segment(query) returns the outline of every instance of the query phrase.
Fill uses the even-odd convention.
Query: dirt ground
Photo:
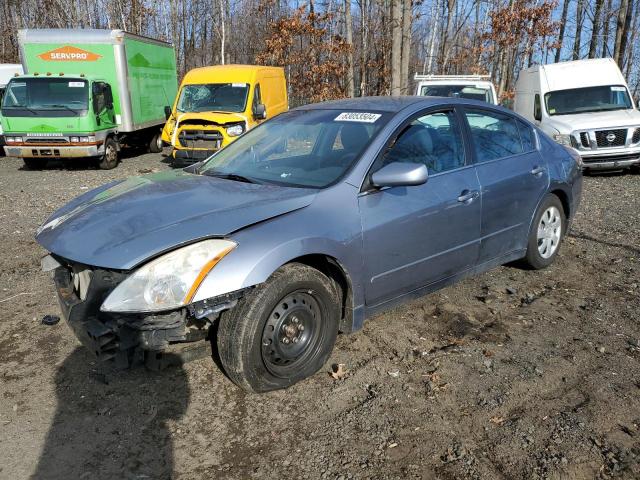
[[[42,171],[24,171],[20,160],[0,158],[0,397],[0,479],[46,478],[75,479],[326,478],[330,479],[463,478],[640,478],[640,174],[586,177],[582,207],[557,263],[547,270],[531,273],[507,265],[371,319],[358,334],[340,336],[329,364],[310,379],[287,390],[264,395],[248,395],[230,383],[209,357],[156,373],[137,368],[102,382],[90,353],[81,347],[63,321],[51,328],[40,323],[45,314],[60,314],[50,277],[40,271],[39,261],[44,252],[33,240],[34,230],[53,210],[75,196],[112,179],[167,168],[159,154],[128,158],[116,169],[108,172],[56,164]],[[345,374],[340,380],[331,377],[332,364],[345,364]]]

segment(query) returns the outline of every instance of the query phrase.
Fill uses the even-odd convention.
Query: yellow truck
[[[181,84],[172,109],[165,108],[167,119],[162,135],[162,140],[172,146],[172,155],[174,163],[191,163],[203,160],[230,143],[236,138],[263,121],[288,109],[287,87],[283,68],[277,67],[243,65],[220,65],[193,69],[186,74]]]

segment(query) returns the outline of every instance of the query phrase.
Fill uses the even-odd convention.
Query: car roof
[[[444,104],[452,105],[457,104],[465,104],[496,109],[496,106],[485,102],[475,100],[454,98],[450,97],[424,96],[370,96],[328,101],[301,106],[294,110],[307,110],[320,109],[369,110],[396,113],[408,107],[414,106],[426,108]]]

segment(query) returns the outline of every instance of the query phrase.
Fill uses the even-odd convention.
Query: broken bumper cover
[[[137,363],[146,362],[157,357],[149,355],[145,352],[160,352],[166,349],[171,342],[189,341],[186,326],[186,310],[178,311],[161,314],[112,314],[99,311],[100,307],[106,296],[128,275],[121,273],[97,269],[91,270],[91,278],[83,301],[79,296],[72,277],[72,272],[68,267],[60,266],[54,270],[53,275],[59,301],[63,316],[81,343],[95,354],[98,360],[112,362],[116,368],[125,368]]]
[[[189,164],[196,163],[200,161],[205,160],[218,151],[219,150],[201,150],[179,149],[174,148],[172,151],[172,155],[174,159],[176,164]]]

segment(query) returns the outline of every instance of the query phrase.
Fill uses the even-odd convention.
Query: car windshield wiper
[[[78,113],[78,111],[66,105],[60,104],[47,104],[49,105],[44,105],[45,109],[46,107],[59,108],[63,108],[68,110],[74,113]]]
[[[202,174],[213,177],[226,179],[230,180],[256,184],[261,184],[262,182],[252,178],[237,174],[232,173],[228,173],[213,171],[203,171]]]
[[[37,115],[37,111],[28,107],[25,105],[14,105],[12,106],[4,106],[1,108],[6,109],[23,109],[27,110],[35,115]]]

